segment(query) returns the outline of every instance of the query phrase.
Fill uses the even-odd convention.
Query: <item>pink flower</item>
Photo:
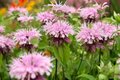
[[[17,18],[17,20],[23,23],[25,22],[29,22],[33,20],[34,18],[31,16],[21,16]]]
[[[80,9],[80,17],[82,17],[84,21],[85,20],[86,22],[90,22],[92,21],[90,20],[95,21],[99,18],[99,16],[98,12],[96,8],[88,7]]]
[[[101,35],[104,39],[105,40],[111,39],[112,38],[116,35],[115,32],[117,31],[117,27],[112,25],[99,22],[97,24],[96,22],[93,26],[94,28],[99,29],[100,32],[101,30]]]
[[[93,44],[95,41],[102,40],[102,38],[99,30],[95,29],[89,28],[84,25],[81,29],[81,30],[77,35],[76,37],[78,41],[81,41],[88,44]]]
[[[94,6],[97,10],[101,11],[104,10],[108,7],[109,7],[108,3],[106,2],[102,3],[104,4],[97,4],[97,2]]]
[[[5,31],[4,26],[1,26],[0,24],[0,33],[6,32]]]
[[[37,20],[41,21],[42,22],[46,22],[53,21],[55,17],[56,16],[52,13],[47,11],[46,12],[42,12],[37,14]]]
[[[101,3],[109,2],[109,0],[96,0],[96,2]]]
[[[93,44],[95,42],[104,41],[105,39],[105,41],[110,39],[114,37],[113,36],[117,35],[115,34],[114,34],[117,30],[117,28],[116,27],[109,24],[101,23],[102,22],[98,22],[94,24],[93,24],[92,28],[89,28],[85,26],[83,26],[81,30],[76,37],[78,41],[83,41],[85,43],[89,44]]]
[[[66,22],[60,21],[58,21],[54,23],[50,22],[52,23],[48,23],[44,26],[44,30],[49,36],[52,40],[52,44],[53,43],[58,46],[65,42],[66,43],[70,43],[71,42],[69,38],[68,37],[69,35],[73,35],[74,33],[74,32],[71,25],[70,25]]]
[[[76,13],[76,9],[74,7],[70,6],[63,4],[65,5],[58,4],[54,4],[56,5],[50,5],[54,8],[51,8],[55,11],[59,11],[65,13]]]
[[[13,60],[11,64],[10,65],[10,71],[9,73],[12,78],[14,78],[22,80],[34,80],[32,79],[38,80],[35,78],[39,78],[38,77],[40,78],[40,76],[43,76],[45,74],[49,76],[51,71],[53,70],[51,68],[53,67],[52,62],[51,64],[52,59],[46,56],[43,56],[42,53],[39,53],[35,52],[33,53],[29,53],[22,56],[18,58],[14,59]],[[44,80],[42,77],[41,77],[42,79],[43,80]]]
[[[26,29],[19,29],[16,33],[15,31],[14,36],[15,42],[20,44],[21,45],[29,43],[27,44],[29,44],[31,40],[35,38],[38,38],[42,35],[39,33],[40,32],[36,30],[38,29],[32,28],[28,30]]]
[[[11,14],[14,12],[19,12],[21,14],[28,14],[28,12],[26,8],[15,7],[14,9],[14,7],[10,7],[8,13]]]
[[[66,22],[62,21],[58,21],[52,24],[53,23],[46,23],[48,24],[44,26],[44,31],[46,31],[46,33],[52,36],[62,38],[68,37],[69,34],[73,35],[74,33],[74,32],[71,25],[70,25]]]
[[[87,3],[91,3],[95,1],[93,0],[84,0],[86,4]]]
[[[97,48],[102,49],[100,48],[104,48],[104,44],[106,43],[109,44],[109,43],[116,34],[117,36],[117,33],[115,33],[117,30],[116,26],[110,25],[111,24],[107,24],[100,22],[96,22],[98,23],[94,23],[91,27],[92,28],[86,27],[86,25],[83,26],[80,31],[77,35],[76,37],[77,41],[83,42],[83,44],[86,50],[92,52],[90,51],[94,51],[95,52]]]
[[[9,53],[12,48],[14,48],[15,45],[13,40],[4,36],[1,35],[0,38],[0,53]]]

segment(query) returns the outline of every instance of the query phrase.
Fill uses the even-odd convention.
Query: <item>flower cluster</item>
[[[9,8],[9,9],[8,13],[11,14],[14,12],[19,12],[21,14],[27,14],[29,12],[24,8],[16,7],[13,7]]]
[[[57,12],[61,12],[69,14],[67,13],[76,13],[76,9],[74,7],[70,6],[63,4],[65,5],[58,4],[54,4],[56,5],[51,5],[53,6],[53,10]]]
[[[26,29],[22,29],[16,30],[18,31],[14,33],[14,36],[15,42],[20,44],[21,45],[26,44],[30,44],[30,41],[35,38],[38,38],[42,35],[39,33],[40,32],[36,30],[38,29],[32,28],[28,30]]]
[[[91,28],[84,26],[82,28],[80,32],[78,33],[77,38],[78,41],[83,41],[85,43],[92,44],[97,41],[105,40],[105,41],[109,39],[113,38],[114,35],[117,35],[115,34],[113,34],[117,31],[117,30],[116,26],[112,26],[112,25],[99,22],[96,23],[92,25],[94,26]]]
[[[106,40],[113,38],[116,34],[117,36],[116,31],[117,33],[117,27],[110,24],[100,23],[102,22],[98,22],[94,24],[93,25],[94,29],[99,30],[102,38],[105,40]]]
[[[84,22],[94,22],[99,18],[99,14],[96,8],[92,7],[88,7],[80,9],[80,17],[84,20],[86,21]]]
[[[29,22],[33,20],[34,18],[32,16],[28,16],[24,15],[26,16],[21,16],[17,18],[17,20],[23,23],[25,22]]]
[[[108,7],[109,7],[107,2],[102,3],[104,4],[98,5],[100,4],[95,4],[94,7],[95,8],[100,11],[103,10],[104,10]]]
[[[48,24],[44,26],[44,31],[45,29],[46,33],[52,36],[57,37],[63,38],[68,37],[69,34],[73,35],[74,33],[73,28],[72,30],[72,26],[71,26],[66,22],[60,21],[58,21],[56,22],[52,24],[53,23],[48,23]]]
[[[0,53],[5,54],[3,53],[8,53],[13,49],[15,45],[13,40],[4,36],[0,35]]]
[[[55,15],[53,13],[46,11],[47,12],[42,12],[37,14],[37,20],[39,20],[41,22],[45,23],[46,22],[53,21],[55,19]]]
[[[66,22],[60,21],[58,21],[54,23],[47,23],[44,27],[44,31],[53,38],[53,42],[54,42],[59,45],[59,44],[63,44],[61,43],[65,42],[69,43],[70,41],[68,37],[69,35],[73,35],[74,33],[74,32],[71,25],[70,25]]]
[[[91,3],[95,0],[84,0],[86,4],[87,3]]]
[[[85,26],[82,27],[80,32],[78,33],[76,37],[78,41],[82,41],[85,46],[87,49],[87,50],[91,51],[95,51],[96,48],[103,48],[103,44],[107,42],[109,43],[110,40],[116,35],[118,34],[115,33],[117,30],[116,26],[114,26],[112,25],[99,22],[96,23],[95,24],[94,22],[93,27],[90,28]]]
[[[39,80],[44,80],[43,77],[44,74],[49,75],[50,75],[51,70],[52,72],[51,68],[53,67],[52,62],[51,64],[52,59],[48,57],[42,55],[42,53],[39,53],[35,52],[33,53],[29,53],[22,56],[18,58],[14,59],[13,60],[11,64],[10,65],[10,72],[9,72],[11,77],[12,77],[22,80],[34,80],[32,79]]]
[[[76,37],[78,41],[83,41],[84,43],[93,44],[93,42],[100,40],[102,40],[102,38],[99,30],[94,28],[95,29],[91,28],[88,27],[84,26],[83,26],[81,29],[81,30]]]

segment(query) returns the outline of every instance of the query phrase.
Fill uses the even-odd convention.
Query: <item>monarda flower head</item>
[[[51,62],[53,60],[49,57],[41,55],[43,54],[41,53],[33,52],[35,53],[30,53],[20,56],[19,58],[13,59],[12,63],[8,66],[10,66],[9,71],[10,71],[9,73],[12,78],[15,78],[19,80],[45,80],[44,75],[47,74],[45,75],[49,76],[53,66]]]
[[[83,26],[82,27],[80,31],[76,37],[78,41],[82,41],[83,43],[92,44],[97,41],[102,40],[101,33],[98,29],[94,28],[92,28],[86,27],[85,25]]]
[[[117,29],[116,27],[109,24],[104,23],[100,22],[96,22],[98,23],[94,23],[91,28],[84,26],[83,26],[81,30],[76,37],[78,41],[83,42],[83,44],[87,49],[87,50],[91,51],[95,51],[97,47],[98,48],[103,48],[104,46],[104,44],[109,43],[109,41],[113,40],[112,39],[116,34],[114,33],[118,30]]]
[[[80,9],[80,16],[84,21],[88,23],[92,22],[96,22],[94,21],[98,20],[99,16],[99,14],[96,8],[92,7],[88,7]]]
[[[65,5],[59,5],[58,7],[56,4],[53,8],[53,10],[58,11],[65,13],[68,13],[66,14],[71,13],[75,13],[76,11],[76,9],[74,7],[70,6],[63,4]]]
[[[15,45],[13,40],[4,36],[0,35],[0,53],[5,54],[9,53],[14,47]]]
[[[99,29],[99,30],[101,34],[101,38],[102,36],[103,40],[107,40],[112,39],[116,34],[117,36],[116,31],[117,33],[117,27],[113,25],[106,23],[98,22],[94,24],[93,23],[93,28]]]
[[[108,7],[109,7],[108,2],[104,2],[103,4],[98,4],[97,2],[94,6],[97,10],[101,11],[104,10]]]
[[[94,0],[84,0],[85,3],[90,3],[94,2]]]
[[[37,14],[37,20],[38,20],[43,23],[50,22],[54,21],[55,17],[56,16],[52,13],[47,11],[46,12],[42,12]]]
[[[60,44],[64,42],[65,40],[65,42],[69,42],[68,36],[71,35],[75,34],[74,33],[74,32],[71,25],[70,25],[66,22],[62,21],[58,21],[54,23],[47,23],[44,27],[44,31],[53,38],[53,41],[58,44]]]
[[[18,31],[14,33],[14,39],[16,43],[17,44],[18,44],[22,47],[24,47],[28,49],[32,49],[30,48],[33,47],[33,44],[31,44],[31,40],[35,39],[39,39],[41,35],[37,29],[33,28],[29,29],[22,29],[16,30]]]
[[[57,1],[56,4],[49,5],[52,6],[52,10],[58,12],[62,12],[67,14],[72,13],[76,13],[76,9],[74,7],[70,6],[69,6],[65,4],[61,5],[63,4],[57,4]]]
[[[16,19],[21,22],[21,23],[33,21],[32,20],[35,18],[31,16],[28,16],[24,15],[26,16],[21,16]]]
[[[26,8],[16,7],[10,7],[8,11],[8,12],[10,15],[14,13],[15,12],[19,12],[20,14],[24,14],[24,15],[28,14],[28,12]]]

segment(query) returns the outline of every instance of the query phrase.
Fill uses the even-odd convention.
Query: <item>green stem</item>
[[[55,63],[55,80],[57,80],[57,66],[58,62],[56,58]]]
[[[8,59],[8,55],[6,55],[5,58],[5,64],[8,65],[9,63]],[[9,80],[11,80],[10,76],[8,76]],[[6,69],[8,69],[7,66]]]
[[[102,52],[100,48],[99,57],[99,65],[100,67],[101,57]]]
[[[63,80],[65,80],[64,68],[62,65],[63,76]]]
[[[0,80],[2,80],[2,76],[0,71]]]

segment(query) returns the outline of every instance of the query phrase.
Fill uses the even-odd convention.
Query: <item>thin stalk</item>
[[[57,80],[57,68],[58,62],[56,58],[55,63],[55,79],[53,80]]]
[[[62,65],[63,76],[63,80],[65,80],[64,68]]]
[[[2,76],[0,72],[0,80],[2,80]]]
[[[102,52],[100,48],[99,57],[99,65],[100,67],[101,57]]]
[[[9,64],[8,57],[9,56],[5,56],[5,64],[8,65]],[[11,80],[10,76],[8,76],[9,80]],[[8,66],[7,65],[7,67],[8,67]]]

